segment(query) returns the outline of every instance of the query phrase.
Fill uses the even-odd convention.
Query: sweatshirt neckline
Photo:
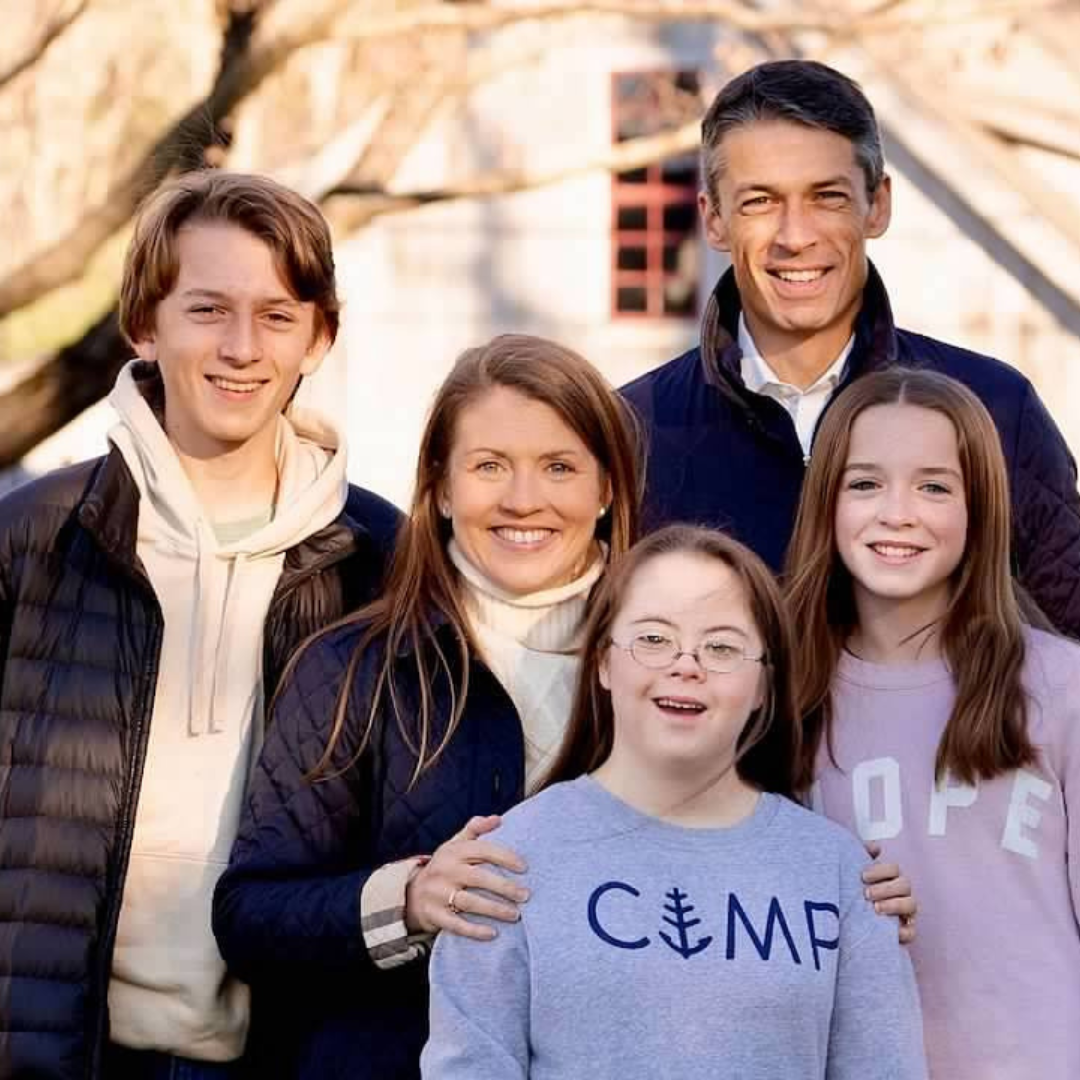
[[[770,826],[782,804],[782,798],[775,793],[761,792],[754,809],[742,820],[730,826],[704,827],[692,827],[675,824],[640,811],[609,791],[589,774],[570,782],[584,799],[593,804],[606,821],[612,821],[621,834],[632,835],[663,846],[707,850],[715,850],[717,844],[735,846],[751,843]]]
[[[869,688],[884,689],[914,689],[952,680],[953,675],[944,658],[938,657],[907,664],[881,664],[860,659],[845,649],[841,653],[837,669],[837,677],[844,682]]]

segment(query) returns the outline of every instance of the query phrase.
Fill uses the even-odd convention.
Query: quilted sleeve
[[[1019,580],[1059,631],[1080,639],[1080,498],[1077,491],[1077,466],[1066,442],[1033,387],[1028,385],[1021,412],[1012,480],[1015,513],[1014,532]]]
[[[224,959],[235,974],[246,982],[287,981],[291,976],[335,971],[374,975],[377,971],[362,941],[359,893],[375,868],[364,861],[370,846],[370,765],[366,756],[356,757],[360,725],[353,704],[361,695],[351,695],[343,732],[329,770],[315,783],[306,778],[328,746],[338,689],[342,684],[347,656],[322,638],[306,647],[279,692],[265,743],[251,779],[247,802],[229,865],[216,890],[212,924]]]

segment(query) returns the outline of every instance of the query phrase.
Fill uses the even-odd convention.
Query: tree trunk
[[[115,307],[99,320],[78,340],[48,357],[27,377],[0,396],[0,469],[12,466],[37,444],[72,420],[109,392],[122,366],[131,355],[131,349],[119,331],[117,312]]]

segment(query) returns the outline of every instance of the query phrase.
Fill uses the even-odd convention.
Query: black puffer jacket
[[[100,1076],[100,1055],[108,1029],[107,994],[113,944],[145,754],[163,632],[160,606],[135,554],[138,492],[122,457],[114,450],[109,456],[54,473],[17,490],[0,503],[0,1080],[87,1080]],[[339,519],[288,551],[264,629],[267,701],[291,652],[302,639],[375,595],[401,515],[380,497],[354,487]]]

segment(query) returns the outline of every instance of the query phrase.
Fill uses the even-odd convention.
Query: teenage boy
[[[301,378],[317,369],[338,330],[339,308],[329,230],[315,206],[267,178],[205,171],[168,182],[144,204],[127,254],[121,293],[121,327],[138,355],[121,373],[110,400],[119,417],[107,456],[48,475],[0,500],[0,1078],[47,1080],[236,1076],[249,1022],[248,990],[226,972],[211,931],[211,897],[234,838],[246,779],[261,738],[264,712],[289,655],[303,638],[374,596],[400,515],[389,503],[346,482],[344,441],[328,420],[289,407]]]
[[[893,364],[931,367],[963,381],[984,401],[998,426],[1010,471],[1015,533],[1014,556],[1018,578],[1060,629],[1080,637],[1080,508],[1075,461],[1033,387],[1019,372],[1004,363],[895,327],[885,286],[866,255],[866,241],[884,234],[891,218],[891,182],[884,169],[880,134],[872,107],[856,83],[832,68],[813,61],[787,60],[763,63],[730,81],[711,104],[702,124],[702,159],[705,188],[698,200],[708,243],[732,259],[706,307],[700,346],[629,385],[624,392],[641,413],[648,435],[649,452],[645,517],[650,528],[675,520],[691,520],[729,529],[778,569],[784,558],[818,419],[836,393],[864,373]]]

